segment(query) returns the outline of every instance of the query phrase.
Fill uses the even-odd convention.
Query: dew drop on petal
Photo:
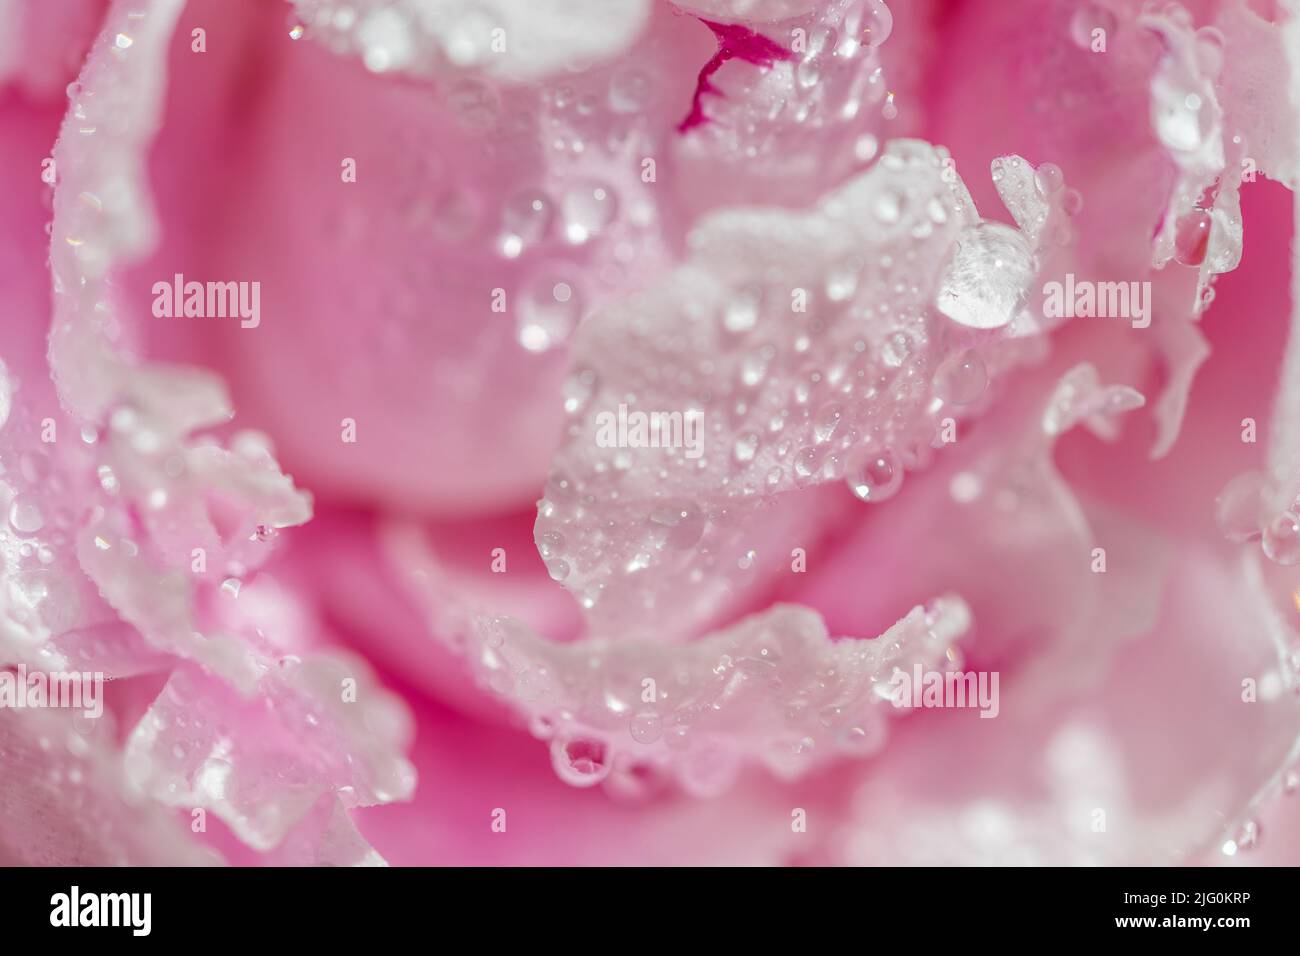
[[[662,736],[662,720],[658,713],[651,712],[644,712],[635,714],[630,723],[630,734],[638,743],[651,744],[659,740]]]
[[[891,368],[897,368],[905,362],[912,352],[912,339],[905,333],[900,331],[892,334],[886,339],[882,347],[881,356],[885,365]]]
[[[608,748],[604,742],[592,737],[560,734],[553,739],[550,748],[553,766],[561,780],[575,787],[589,787],[597,784],[609,774],[610,768]]]
[[[875,158],[879,150],[879,141],[874,135],[867,133],[858,137],[854,145],[854,154],[856,159],[863,163],[867,163]]]
[[[853,493],[860,501],[875,503],[890,498],[900,489],[903,478],[903,469],[892,452],[872,450],[857,456],[850,465],[846,475],[846,482]]]
[[[1180,264],[1188,266],[1198,266],[1205,260],[1213,221],[1209,212],[1200,208],[1195,208],[1179,218],[1176,224],[1175,239],[1175,258]]]
[[[1285,511],[1275,517],[1264,526],[1262,545],[1265,553],[1275,563],[1286,566],[1300,564],[1300,518],[1293,511]]]
[[[736,437],[733,447],[733,455],[737,462],[746,463],[752,461],[758,448],[760,441],[759,436],[753,432],[745,432]]]
[[[892,13],[889,9],[884,0],[867,0],[867,15],[864,19],[861,29],[861,37],[863,45],[873,49],[878,47],[886,41],[892,33],[893,25]]]
[[[936,304],[939,311],[962,326],[981,329],[1001,328],[1011,322],[1023,306],[1027,292],[1035,277],[1036,269],[1032,253],[1020,231],[1000,223],[985,222],[963,231],[945,268],[938,289]]]
[[[658,506],[650,513],[649,520],[653,530],[662,537],[663,544],[672,550],[684,550],[694,546],[702,536],[706,520],[704,513],[691,502],[669,502]]]
[[[44,518],[37,503],[25,495],[19,495],[12,500],[9,511],[9,521],[14,530],[21,534],[32,534],[40,531],[44,524]]]
[[[936,395],[946,403],[957,405],[968,404],[977,400],[984,392],[988,383],[988,375],[984,362],[974,350],[966,350],[943,361],[936,370],[932,383]]]
[[[1064,185],[1064,174],[1058,165],[1049,162],[1039,165],[1035,172],[1035,182],[1040,193],[1045,197],[1053,195],[1061,190]]]
[[[1235,542],[1243,542],[1258,536],[1261,531],[1262,494],[1266,481],[1265,473],[1250,471],[1236,476],[1227,483],[1216,500],[1216,519],[1220,528],[1228,539]]]
[[[890,224],[897,223],[901,217],[903,209],[904,199],[899,193],[886,189],[879,193],[875,198],[872,204],[872,210],[877,220],[884,224]]]

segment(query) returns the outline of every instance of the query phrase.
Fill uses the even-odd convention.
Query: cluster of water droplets
[[[535,0],[525,5],[454,0],[294,0],[294,10],[287,25],[290,38],[319,41],[337,54],[358,56],[369,71],[379,74],[398,73],[430,78],[454,71],[476,71],[514,81],[530,80],[611,56],[625,49],[639,33],[651,9],[646,0]]]
[[[575,593],[598,633],[615,637],[672,633],[726,599],[732,588],[777,571],[789,558],[771,542],[783,526],[781,493],[839,480],[864,502],[878,503],[898,494],[908,470],[925,467],[956,421],[979,411],[997,370],[1018,360],[1016,341],[1041,331],[1025,305],[1042,244],[1068,233],[1067,194],[1060,172],[1049,165],[1040,173],[1017,156],[1000,159],[993,173],[1020,229],[981,220],[945,152],[920,142],[894,141],[871,169],[808,212],[737,210],[718,213],[698,225],[689,239],[693,257],[668,280],[594,316],[575,339],[575,364],[562,392],[570,427],[539,507],[536,543],[553,576]],[[607,447],[599,438],[601,423],[621,414],[677,414],[679,443]],[[687,447],[687,423],[700,426],[694,447]]]
[[[1300,497],[1287,501],[1279,501],[1275,490],[1277,486],[1265,471],[1248,471],[1234,477],[1224,488],[1216,501],[1216,514],[1220,527],[1228,539],[1235,542],[1258,541],[1265,555],[1273,562],[1286,566],[1300,565]]]
[[[511,700],[527,714],[530,732],[549,743],[553,766],[563,781],[582,788],[600,784],[617,796],[638,799],[672,782],[696,796],[714,796],[727,789],[745,764],[758,763],[782,778],[794,778],[837,756],[869,756],[883,747],[896,698],[895,675],[914,666],[942,670],[960,667],[962,656],[955,643],[969,626],[969,611],[961,601],[950,597],[916,608],[876,640],[830,639],[818,615],[806,609],[783,605],[683,647],[657,641],[556,645],[509,618],[484,619],[472,636],[466,652],[482,685]]]
[[[50,668],[61,666],[63,656],[49,641],[93,618],[99,603],[93,589],[80,572],[73,551],[77,516],[70,504],[84,490],[74,476],[92,468],[85,441],[49,442],[67,422],[36,418],[29,406],[25,388],[0,364],[0,658]],[[92,444],[95,436],[92,429],[85,436]]]
[[[1151,127],[1179,171],[1153,248],[1153,265],[1162,269],[1171,259],[1181,265],[1199,270],[1194,314],[1199,314],[1213,301],[1213,277],[1236,268],[1240,261],[1243,235],[1239,195],[1246,145],[1241,134],[1227,135],[1217,85],[1224,63],[1226,41],[1223,33],[1214,26],[1195,27],[1191,13],[1179,3],[1148,3],[1131,26],[1151,33],[1159,40],[1160,54],[1150,84]]]
[[[48,350],[52,385],[42,380],[19,385],[0,365],[0,479],[5,525],[0,531],[0,651],[6,660],[31,660],[53,670],[65,657],[86,670],[118,675],[202,665],[202,686],[154,706],[178,708],[173,716],[152,710],[141,726],[180,727],[205,708],[228,750],[255,749],[266,725],[220,728],[221,716],[234,717],[240,707],[269,711],[316,708],[331,726],[329,740],[317,748],[282,745],[271,758],[241,766],[260,814],[278,814],[288,827],[297,819],[294,800],[267,783],[271,773],[313,775],[327,792],[337,792],[373,772],[378,783],[367,785],[358,800],[398,799],[410,792],[411,772],[400,754],[407,741],[390,716],[402,706],[356,672],[364,706],[344,711],[337,686],[311,677],[332,672],[324,659],[310,658],[292,677],[275,669],[279,655],[249,616],[239,613],[240,578],[265,560],[277,529],[302,523],[310,516],[310,500],[279,470],[266,439],[248,431],[219,442],[209,431],[232,417],[221,381],[201,370],[141,362],[126,348],[112,284],[114,271],[149,251],[158,234],[143,189],[147,156],[162,108],[168,48],[181,4],[154,2],[113,9],[77,83],[69,87],[70,106],[54,150],[59,177],[53,196],[50,257],[54,313]],[[65,741],[67,754],[119,765],[122,757],[115,734],[95,731],[93,724]],[[182,791],[181,778],[159,761],[147,789],[164,803]],[[240,832],[240,820],[233,812],[227,821]]]

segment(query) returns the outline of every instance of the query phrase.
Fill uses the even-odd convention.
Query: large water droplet
[[[1172,152],[1192,156],[1204,155],[1203,151],[1213,148],[1221,160],[1221,146],[1218,133],[1219,115],[1216,103],[1209,99],[1210,91],[1202,88],[1196,79],[1187,75],[1184,68],[1170,63],[1157,72],[1152,81],[1151,121],[1158,139]]]
[[[565,782],[576,787],[588,787],[596,785],[608,775],[610,768],[608,748],[604,742],[593,737],[560,735],[552,740],[550,751],[553,765],[559,777]]]
[[[659,714],[652,712],[643,712],[635,715],[630,722],[630,734],[636,742],[648,745],[658,741],[662,736],[662,720]]]
[[[902,365],[911,354],[913,345],[911,337],[906,333],[900,331],[891,334],[886,339],[882,347],[881,357],[887,367],[896,368]]]
[[[655,507],[649,515],[652,530],[666,547],[676,550],[683,550],[694,546],[701,538],[707,518],[700,509],[691,502],[675,501],[664,503]]]
[[[873,200],[871,206],[873,214],[878,221],[887,225],[897,223],[901,218],[906,198],[901,194],[889,189],[884,189]]]
[[[1213,224],[1212,216],[1205,209],[1195,208],[1179,218],[1176,224],[1175,241],[1175,258],[1181,264],[1188,266],[1199,266],[1205,259]]]
[[[1276,516],[1264,526],[1262,546],[1265,553],[1275,563],[1286,566],[1300,564],[1300,518],[1293,511],[1286,511]]]
[[[1060,167],[1053,163],[1048,162],[1038,166],[1035,172],[1035,183],[1040,193],[1045,197],[1053,195],[1061,190],[1064,185],[1064,175]]]
[[[877,48],[887,40],[892,33],[893,25],[892,13],[883,0],[867,0],[867,7],[861,28],[861,39],[864,46],[872,49]]]
[[[891,451],[870,450],[855,456],[846,474],[846,481],[853,494],[862,501],[876,503],[892,497],[900,488],[903,480],[903,468]]]
[[[999,328],[1009,323],[1022,308],[1027,291],[1035,276],[1035,266],[1032,253],[1020,232],[1001,223],[985,222],[963,231],[945,269],[939,286],[936,305],[940,312],[963,326],[981,329]]]
[[[22,534],[33,534],[40,531],[44,524],[44,519],[38,504],[32,499],[25,495],[18,495],[11,503],[9,511],[9,521],[14,530]]]

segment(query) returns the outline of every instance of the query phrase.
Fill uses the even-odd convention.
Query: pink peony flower
[[[1134,864],[1300,862],[1293,808],[1300,711],[1300,355],[1289,296],[1300,27],[1287,5],[1259,0],[676,0],[41,0],[0,4],[4,320],[0,348],[0,862],[65,864]]]

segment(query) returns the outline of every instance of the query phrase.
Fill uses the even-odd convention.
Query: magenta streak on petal
[[[683,133],[706,122],[702,102],[705,93],[721,93],[710,83],[710,78],[728,61],[735,58],[766,68],[772,66],[774,62],[791,58],[790,52],[769,38],[746,27],[735,24],[723,24],[701,20],[716,35],[719,45],[718,50],[700,71],[690,112],[678,126],[678,131]]]

